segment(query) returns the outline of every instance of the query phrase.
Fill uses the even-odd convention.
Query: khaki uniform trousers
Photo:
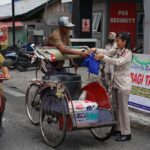
[[[130,121],[129,115],[128,102],[130,94],[130,91],[126,90],[117,89],[113,89],[112,91],[112,95],[113,101],[115,112],[115,116],[118,122],[117,121],[116,129],[114,130],[118,131],[122,131],[121,132],[122,135],[126,135],[131,134]]]

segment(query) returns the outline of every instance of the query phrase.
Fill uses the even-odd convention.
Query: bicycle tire
[[[27,114],[29,119],[31,123],[35,125],[39,125],[39,120],[40,106],[40,102],[41,104],[40,99],[40,95],[38,95],[38,85],[35,83],[31,83],[28,87],[26,94],[25,103]],[[35,88],[35,92],[34,94],[32,90],[34,86]],[[33,97],[30,97],[30,94],[33,94]],[[32,113],[33,110],[33,115]]]
[[[58,146],[64,141],[66,134],[66,125],[67,120],[65,112],[62,106],[61,105],[60,101],[54,96],[50,96],[49,99],[43,100],[42,101],[40,112],[40,127],[43,138],[46,144],[54,148]],[[47,107],[46,102],[46,101],[48,102],[49,101],[53,103],[54,101],[56,109],[58,110],[52,110],[55,108],[51,106],[53,105]],[[63,118],[63,125],[60,125],[60,117]],[[48,124],[49,129],[46,128],[46,124]],[[57,127],[58,125],[58,129]]]
[[[104,141],[108,140],[112,135],[112,131],[114,130],[114,125],[110,125],[110,126],[103,127],[95,128],[90,129],[90,131],[95,138],[99,140]],[[108,131],[105,132],[103,136],[102,132],[102,129],[106,129],[109,128]]]

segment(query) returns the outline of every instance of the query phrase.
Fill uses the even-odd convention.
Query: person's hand
[[[9,80],[10,79],[12,79],[12,76],[9,74],[5,74],[5,78]]]
[[[92,48],[91,47],[90,52],[94,52],[95,53],[97,49],[98,48]]]
[[[104,57],[104,55],[100,53],[99,53],[95,55],[95,59],[98,60],[102,60]]]
[[[82,52],[81,50],[80,56],[85,58],[86,57],[89,55],[89,52],[84,50]]]

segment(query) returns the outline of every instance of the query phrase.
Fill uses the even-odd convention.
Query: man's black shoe
[[[112,136],[121,136],[121,131],[112,131]]]
[[[122,142],[131,140],[131,134],[127,135],[122,135],[114,140],[118,141]]]
[[[4,135],[5,131],[3,127],[0,127],[0,137],[1,137],[3,133]]]

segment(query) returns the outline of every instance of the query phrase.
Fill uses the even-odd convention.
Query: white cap
[[[74,23],[73,25],[70,18],[66,16],[61,16],[63,17],[60,17],[58,21],[58,25],[63,27],[67,27],[71,28],[75,26]]]

